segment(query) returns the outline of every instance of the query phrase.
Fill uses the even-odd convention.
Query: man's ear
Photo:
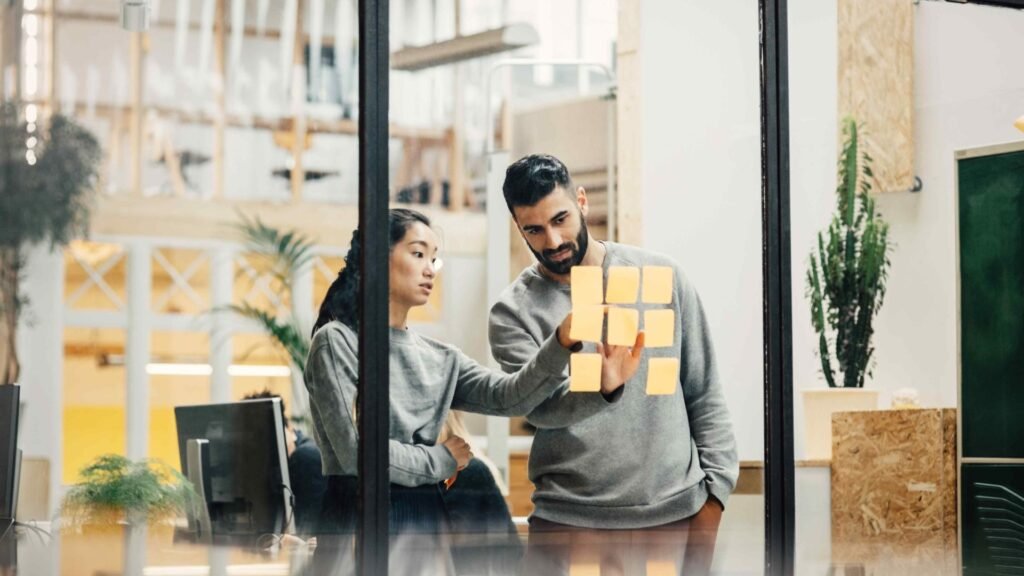
[[[576,200],[581,212],[585,216],[587,216],[589,211],[589,204],[585,189],[581,186],[579,186],[576,191]]]

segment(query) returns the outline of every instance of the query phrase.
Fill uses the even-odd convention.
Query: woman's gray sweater
[[[405,486],[419,486],[442,481],[456,473],[456,461],[447,449],[437,441],[449,409],[504,416],[525,415],[567,385],[563,375],[571,353],[553,335],[543,343],[535,357],[514,373],[507,374],[484,367],[454,347],[408,331],[392,328],[390,340],[390,482]],[[343,323],[334,321],[321,328],[314,336],[304,376],[309,395],[315,435],[322,453],[324,475],[357,475],[357,427],[355,418],[358,372],[358,334]]]

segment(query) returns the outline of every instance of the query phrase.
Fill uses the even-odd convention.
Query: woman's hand
[[[465,468],[473,456],[468,443],[463,438],[453,435],[443,443],[443,444],[457,461],[457,470],[461,470]]]
[[[628,380],[634,376],[639,366],[645,339],[644,332],[639,331],[633,347],[597,344],[597,350],[602,356],[601,392],[606,395],[610,394],[618,389]]]

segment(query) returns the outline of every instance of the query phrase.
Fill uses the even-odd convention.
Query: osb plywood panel
[[[942,505],[944,518],[951,519],[946,524],[943,534],[943,542],[945,550],[955,550],[957,545],[957,484],[956,448],[957,444],[957,426],[956,409],[946,409],[942,411],[943,433],[943,465],[942,477],[944,484]]]
[[[920,546],[937,554],[956,545],[955,409],[936,410],[895,410],[839,413],[833,416],[833,456],[831,477],[832,517],[833,543],[851,546],[861,543],[882,543],[893,546]]]
[[[874,173],[877,179],[876,191],[885,192],[910,190],[914,180],[913,101],[913,83],[914,5],[910,0],[838,0],[838,70],[839,118],[851,115],[864,125],[865,150],[874,158]]]

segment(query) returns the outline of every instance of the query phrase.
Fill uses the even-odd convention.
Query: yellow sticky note
[[[601,267],[593,266],[576,266],[571,269],[570,278],[572,306],[576,307],[584,305],[603,304],[603,272]]]
[[[570,338],[574,340],[589,342],[601,342],[602,338],[604,319],[603,306],[597,305],[587,305],[583,306],[575,307],[572,312]]]
[[[639,269],[634,267],[622,267],[614,266],[609,268],[608,285],[606,297],[606,302],[610,304],[636,304],[640,281]]]
[[[646,389],[647,395],[672,395],[680,388],[679,371],[679,360],[675,358],[649,358],[648,363],[648,375]]]
[[[601,576],[600,564],[596,563],[578,563],[574,562],[570,564],[569,571],[569,576]]]
[[[669,561],[664,561],[648,560],[647,563],[646,576],[677,576],[678,572],[676,568],[675,562]]]
[[[673,268],[665,266],[643,266],[643,279],[642,302],[652,304],[670,304],[672,301],[674,280],[673,279]]]
[[[609,345],[622,346],[633,346],[635,342],[639,326],[639,314],[637,310],[629,308],[619,308],[611,307],[608,311],[608,325],[607,342]]]
[[[570,358],[570,391],[575,392],[595,392],[600,391],[601,378],[602,358],[600,354],[592,353],[573,353]]]
[[[645,347],[649,348],[668,347],[673,346],[674,342],[675,314],[674,309],[657,309],[644,311],[644,321]]]

